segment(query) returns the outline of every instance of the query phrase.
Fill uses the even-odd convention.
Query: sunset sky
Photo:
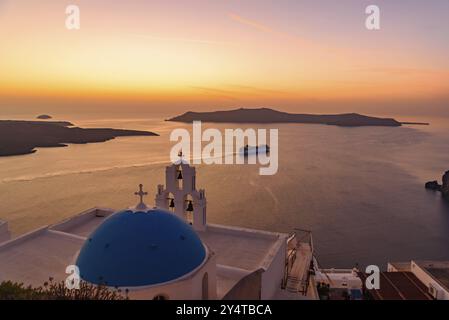
[[[356,0],[329,1],[275,0],[130,0],[126,1],[84,0],[79,1],[45,0],[0,0],[0,111],[29,107],[33,104],[44,105],[72,106],[76,103],[99,105],[106,103],[112,108],[120,108],[124,105],[209,108],[239,106],[268,106],[301,111],[300,105],[316,106],[316,112],[328,111],[328,105],[339,106],[349,103],[385,106],[396,104],[422,110],[435,108],[443,112],[448,109],[449,93],[449,0],[370,1]],[[365,7],[375,3],[381,8],[381,31],[370,31],[365,28]],[[81,31],[70,31],[65,28],[65,7],[76,3],[81,9]]]

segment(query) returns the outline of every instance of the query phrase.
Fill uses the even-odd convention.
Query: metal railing
[[[312,231],[296,228],[295,228],[288,238],[287,248],[290,248],[289,244],[293,241],[297,242],[296,243],[292,250],[288,252],[285,263],[284,274],[282,285],[282,289],[286,289],[289,279],[294,282],[297,283],[301,282],[296,292],[306,295],[309,284],[310,274],[310,269],[312,269],[313,261],[313,255],[314,253]],[[308,244],[310,248],[312,257],[311,264],[307,272],[306,279],[299,280],[294,277],[290,278],[290,273],[294,263],[295,263],[297,256],[297,252],[301,245]]]
[[[298,240],[297,241],[298,244],[302,243],[306,243],[309,244],[313,255],[314,249],[313,244],[313,240],[312,231],[303,229],[295,228],[293,232]]]

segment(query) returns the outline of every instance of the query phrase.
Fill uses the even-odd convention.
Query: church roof
[[[135,212],[127,210],[116,213],[107,219],[93,232],[85,243],[81,250],[76,263],[79,268],[81,278],[91,283],[120,287],[133,287],[159,284],[179,278],[189,273],[202,264],[206,257],[206,249],[202,242],[191,226],[170,212],[158,209]]]

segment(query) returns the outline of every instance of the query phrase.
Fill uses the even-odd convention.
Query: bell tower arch
[[[192,225],[194,229],[200,231],[206,229],[207,222],[206,215],[206,205],[207,203],[204,189],[196,190],[196,168],[189,165],[182,157],[180,153],[180,160],[166,167],[165,178],[165,185],[158,185],[155,201],[157,207],[164,209],[169,210],[188,223]]]

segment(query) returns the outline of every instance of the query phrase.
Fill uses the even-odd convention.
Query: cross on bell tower
[[[176,164],[182,164],[186,162],[184,159],[185,156],[182,150],[181,149],[178,153],[178,155],[179,159],[174,163]]]
[[[147,207],[143,200],[146,195],[148,195],[148,192],[144,192],[143,189],[143,184],[140,184],[139,187],[139,191],[134,193],[135,195],[139,196],[140,200],[139,204],[136,207],[137,210],[143,210],[147,209]]]

